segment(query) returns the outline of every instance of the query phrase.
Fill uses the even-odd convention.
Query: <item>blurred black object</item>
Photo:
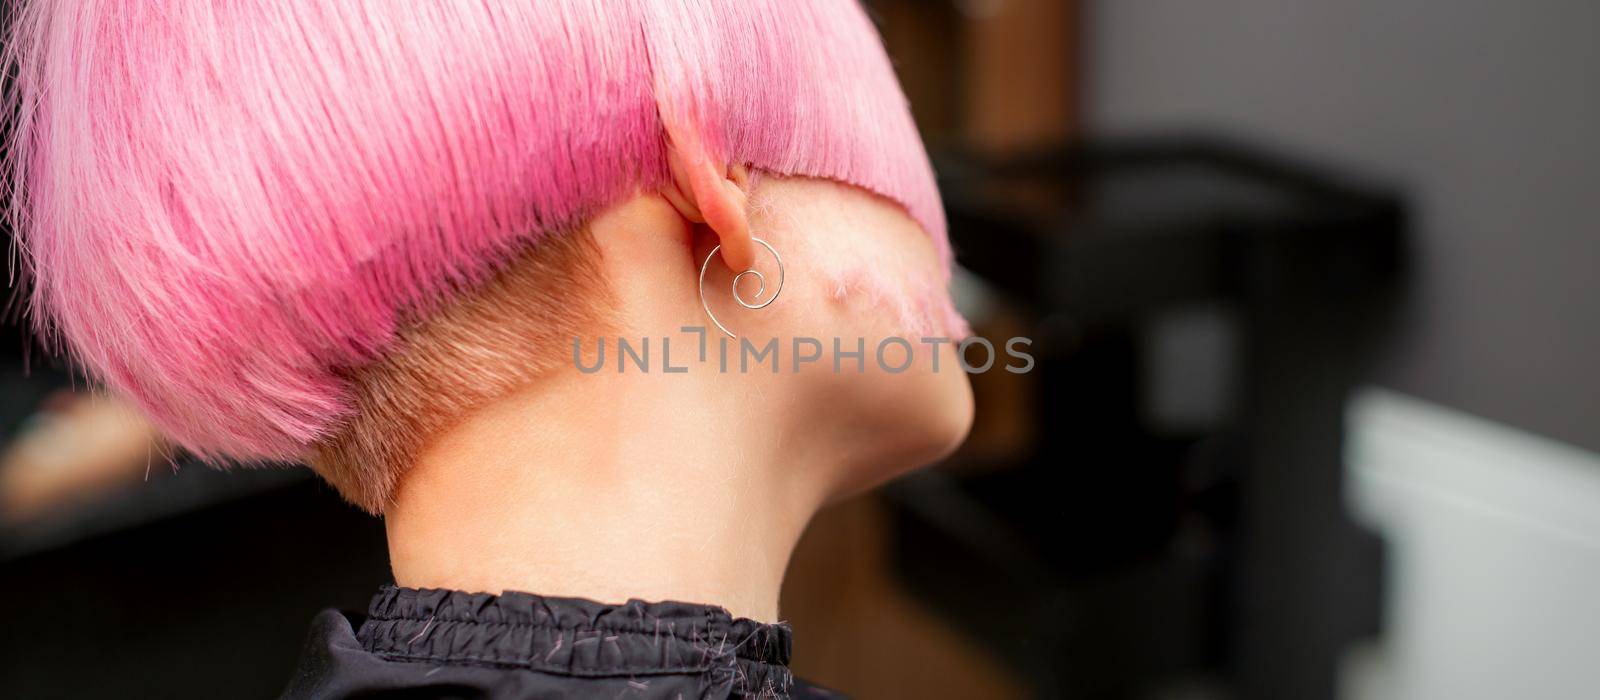
[[[998,464],[955,464],[896,483],[898,566],[908,586],[1014,664],[1042,697],[1154,697],[1333,698],[1337,659],[1350,642],[1377,633],[1382,544],[1350,522],[1342,509],[1342,408],[1387,320],[1402,269],[1404,210],[1396,195],[1226,141],[1190,138],[1100,144],[998,161],[945,153],[937,163],[959,262],[1026,311],[1036,358],[1032,448]],[[1202,319],[1211,354],[1193,362],[1182,341],[1163,349],[1160,327],[1175,314]],[[1181,383],[1197,374],[1224,379],[1220,396],[1203,397],[1182,421],[1154,403],[1189,390]]]
[[[5,615],[6,633],[0,641],[0,696],[22,698],[189,697],[200,698],[272,698],[284,689],[297,660],[312,616],[329,606],[363,610],[376,585],[389,575],[382,522],[345,505],[321,482],[300,478],[240,499],[232,499],[0,563],[0,585],[10,606]],[[220,473],[196,466],[184,478],[252,481],[252,475]]]

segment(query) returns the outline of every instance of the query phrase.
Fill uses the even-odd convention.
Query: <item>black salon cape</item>
[[[770,625],[732,616],[722,608],[671,602],[651,603],[635,600],[619,605],[510,592],[498,595],[388,587],[375,596],[365,617],[328,609],[315,618],[298,668],[283,698],[666,698],[682,700],[724,698],[837,698],[841,696],[794,679],[788,668],[792,632],[786,624]]]

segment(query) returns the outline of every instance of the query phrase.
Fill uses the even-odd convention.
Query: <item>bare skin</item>
[[[827,360],[799,371],[718,372],[715,328],[705,337],[712,352],[699,361],[700,334],[680,332],[683,326],[707,327],[697,289],[701,260],[718,243],[761,268],[760,251],[752,252],[752,228],[784,252],[789,275],[780,302],[759,312],[739,313],[733,326],[758,343],[778,336],[787,365],[790,336],[876,338],[899,331],[871,304],[840,302],[821,281],[807,276],[809,249],[746,214],[749,179],[741,169],[718,168],[698,154],[674,161],[675,188],[640,195],[595,217],[590,226],[619,305],[608,337],[671,339],[671,365],[688,367],[687,373],[662,373],[659,344],[653,347],[651,372],[616,371],[615,347],[608,348],[606,369],[586,375],[567,363],[522,391],[485,406],[433,438],[401,483],[386,517],[394,573],[400,585],[496,592],[511,590],[620,602],[633,598],[723,605],[736,615],[767,621],[779,620],[778,594],[791,552],[809,520],[827,501],[862,490],[944,456],[963,439],[972,417],[971,393],[951,346],[940,347],[940,372],[931,371],[932,352],[920,347],[910,372],[834,373]],[[850,245],[869,235],[931,271],[939,264],[926,235],[897,207],[851,187],[813,182],[764,183],[789,214],[789,227],[829,244]]]

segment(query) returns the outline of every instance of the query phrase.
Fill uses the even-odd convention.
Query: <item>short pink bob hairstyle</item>
[[[6,105],[13,120],[7,167],[12,223],[20,236],[38,324],[89,371],[142,406],[170,437],[206,458],[295,459],[337,431],[352,411],[351,388],[340,370],[371,362],[389,350],[402,317],[483,278],[545,235],[573,228],[603,206],[668,182],[665,126],[692,129],[723,160],[774,173],[834,179],[900,202],[931,236],[948,264],[943,217],[928,161],[880,41],[863,10],[850,0],[40,0],[16,9],[5,52],[14,79]]]

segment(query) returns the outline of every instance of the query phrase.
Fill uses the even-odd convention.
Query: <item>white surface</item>
[[[1600,698],[1600,456],[1387,391],[1369,390],[1351,404],[1346,492],[1355,515],[1384,534],[1389,546],[1384,639],[1354,651],[1347,661],[1342,695],[1348,698],[1442,699],[1505,698]]]

